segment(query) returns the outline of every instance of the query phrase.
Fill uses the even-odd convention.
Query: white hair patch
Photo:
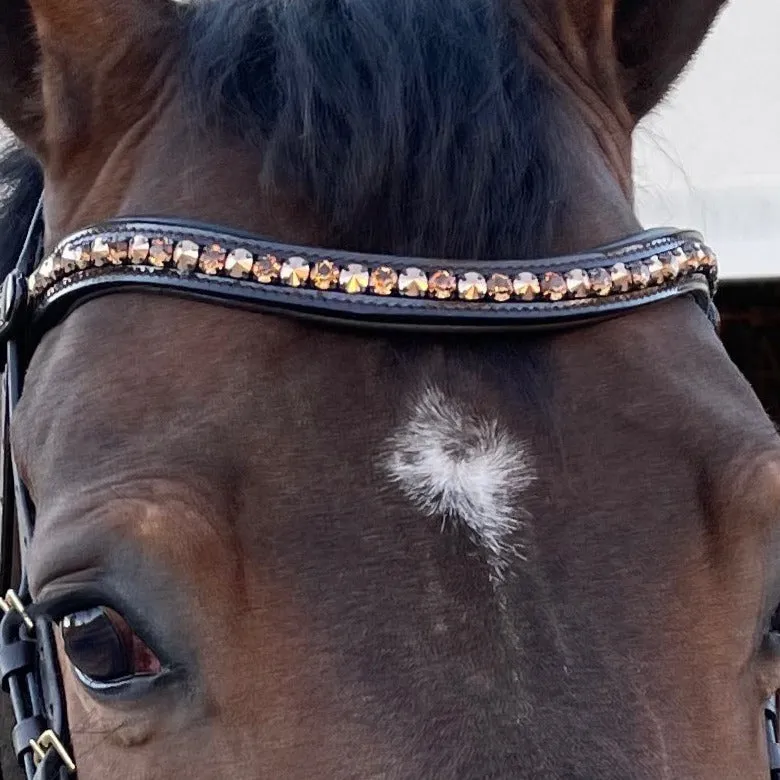
[[[409,499],[426,515],[465,526],[472,538],[485,552],[495,578],[502,579],[511,557],[522,556],[515,537],[527,515],[518,503],[520,495],[535,480],[535,472],[525,446],[502,428],[497,420],[467,410],[462,404],[448,399],[438,388],[430,387],[423,391],[399,430],[390,437],[384,465],[392,480]]]

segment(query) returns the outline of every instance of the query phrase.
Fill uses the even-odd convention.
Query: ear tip
[[[631,114],[637,122],[656,106],[668,93],[700,47],[727,0],[677,0],[673,3],[647,0],[616,0],[614,31],[616,55],[623,74],[622,81],[625,101]]]

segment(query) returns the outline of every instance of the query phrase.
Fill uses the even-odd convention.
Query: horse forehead
[[[395,428],[386,441],[382,466],[390,480],[422,514],[461,526],[488,557],[495,578],[502,579],[512,557],[522,554],[522,548],[516,537],[525,521],[521,497],[537,478],[529,443],[520,439],[492,412],[471,407],[434,384],[427,384],[423,389],[411,394]]]

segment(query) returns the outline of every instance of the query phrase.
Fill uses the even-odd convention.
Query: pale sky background
[[[780,0],[731,0],[690,69],[667,100],[635,133],[635,175],[638,212],[645,226],[670,225],[701,230],[720,257],[723,277],[780,276],[780,45],[776,42],[780,26]]]

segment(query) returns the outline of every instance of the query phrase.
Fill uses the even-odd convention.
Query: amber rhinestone
[[[50,275],[53,280],[59,280],[66,276],[68,269],[68,264],[62,260],[62,256],[58,254],[51,257]]]
[[[703,246],[703,250],[705,255],[703,262],[704,268],[709,269],[717,268],[717,257],[715,253],[711,248],[707,246]]]
[[[270,284],[275,282],[279,279],[281,270],[281,264],[276,256],[268,254],[259,257],[252,267],[252,273],[255,279],[264,284]]]
[[[692,242],[686,244],[683,248],[687,258],[687,266],[691,271],[695,271],[706,266],[707,262],[707,255],[699,242]]]
[[[39,275],[37,270],[31,273],[27,279],[28,293],[32,296],[37,296],[44,290],[44,281]]]
[[[397,289],[398,281],[398,273],[388,266],[381,266],[371,271],[369,282],[369,288],[372,293],[382,296],[389,296]]]
[[[315,262],[311,270],[310,279],[313,285],[320,290],[328,290],[337,286],[339,278],[340,270],[338,266],[332,261],[328,259],[323,259]]]
[[[584,298],[588,296],[591,290],[591,284],[589,276],[584,270],[578,269],[574,269],[566,273],[566,283],[568,291],[571,297],[576,298]]]
[[[66,274],[74,272],[79,268],[78,263],[80,262],[82,253],[79,246],[70,245],[65,247],[64,247],[61,253],[61,266]]]
[[[617,262],[610,269],[610,274],[612,283],[612,287],[615,292],[622,293],[628,292],[631,286],[632,277],[630,271],[623,262]]]
[[[150,247],[150,242],[147,236],[141,235],[135,235],[130,241],[128,249],[129,259],[132,264],[142,264],[146,262],[148,258]]]
[[[644,262],[634,262],[629,265],[628,268],[631,274],[631,282],[634,289],[644,289],[649,285],[651,280],[649,268]]]
[[[49,264],[48,268],[44,268],[45,262],[31,276],[31,280],[35,294],[38,295],[42,294],[51,285],[54,280],[53,273],[53,261]]]
[[[501,273],[494,273],[487,279],[487,293],[490,298],[498,302],[505,302],[511,299],[513,289],[512,280],[508,275]]]
[[[38,269],[38,273],[43,280],[50,281],[54,280],[54,259],[52,255],[43,260]]]
[[[666,252],[658,256],[663,264],[663,272],[665,280],[670,281],[676,280],[680,273],[680,265],[679,258],[671,253]]]
[[[108,263],[115,265],[121,265],[127,262],[128,258],[129,244],[128,240],[115,240],[108,243],[109,250]]]
[[[77,261],[77,266],[79,270],[85,270],[91,267],[91,245],[89,242],[85,242],[80,245],[81,256]]]
[[[155,267],[161,268],[170,264],[172,260],[173,242],[166,238],[155,238],[150,241],[150,246],[148,256],[148,263]]]
[[[399,275],[398,282],[398,288],[401,295],[408,297],[424,297],[428,289],[428,282],[427,275],[421,269],[414,267],[408,267]]]
[[[172,256],[172,262],[176,269],[182,272],[191,272],[197,269],[200,248],[198,244],[189,240],[183,240],[176,243]]]
[[[664,265],[659,256],[655,255],[648,259],[646,265],[648,269],[651,284],[658,285],[662,285],[664,281]]]
[[[518,298],[524,301],[533,301],[541,294],[541,287],[538,277],[534,274],[527,272],[521,272],[515,276],[513,283],[514,295]]]
[[[90,252],[92,265],[96,267],[100,267],[108,263],[110,251],[108,243],[101,237],[96,237],[92,243]]]
[[[588,272],[591,285],[591,290],[596,296],[603,297],[608,296],[612,290],[612,279],[610,274],[605,268],[592,268]]]
[[[458,281],[455,275],[451,271],[442,269],[432,273],[429,278],[429,290],[432,297],[439,299],[450,299],[455,295],[458,285]]]
[[[215,275],[221,272],[225,268],[226,251],[219,243],[212,243],[204,247],[199,259],[199,270],[208,275]]]
[[[679,247],[671,251],[671,254],[677,261],[679,265],[679,269],[681,274],[687,273],[691,270],[691,266],[689,264],[689,259],[682,247]]]
[[[90,254],[88,245],[68,245],[63,249],[62,254],[63,261],[65,261],[66,267],[72,270],[83,270],[89,267],[90,261]]]
[[[299,287],[305,284],[309,277],[310,269],[309,264],[303,257],[294,256],[285,261],[281,266],[280,277],[282,282],[291,287]]]
[[[248,277],[252,269],[254,261],[253,255],[248,250],[241,248],[230,251],[225,261],[224,269],[227,274],[234,278],[244,278]]]
[[[54,279],[57,280],[61,279],[68,274],[68,263],[62,259],[61,253],[53,257],[52,270]]]
[[[485,278],[481,273],[475,272],[467,272],[458,278],[458,294],[461,299],[471,301],[475,301],[483,299],[487,294],[487,283]]]
[[[542,276],[541,287],[541,291],[544,298],[549,301],[558,301],[564,298],[569,290],[565,279],[558,272],[547,272]]]
[[[339,286],[345,292],[351,294],[363,293],[367,290],[369,283],[369,273],[367,268],[360,264],[349,264],[347,267],[341,270],[339,278]]]

